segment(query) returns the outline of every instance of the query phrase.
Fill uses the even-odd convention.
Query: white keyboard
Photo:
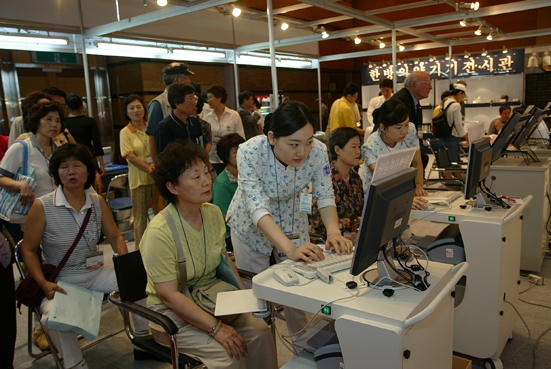
[[[321,261],[314,261],[310,263],[307,263],[303,261],[292,261],[288,263],[286,261],[285,265],[289,267],[298,273],[309,279],[313,279],[317,278],[316,269],[321,268],[331,273],[349,269],[351,265],[353,257],[353,254],[344,255],[335,253],[324,253],[325,259]]]
[[[424,196],[425,200],[426,198],[430,204],[448,206],[455,200],[463,196],[463,193],[458,191],[436,191],[430,192],[428,196]]]

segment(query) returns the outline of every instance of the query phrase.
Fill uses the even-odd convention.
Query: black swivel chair
[[[147,280],[147,275],[143,263],[140,251],[136,251],[123,255],[114,254],[113,262],[117,279],[119,290],[112,293],[109,297],[109,301],[121,309],[123,316],[124,324],[127,335],[133,344],[143,350],[152,354],[161,360],[172,363],[173,369],[181,369],[206,368],[201,362],[195,359],[178,352],[176,336],[178,329],[174,322],[168,317],[164,315],[137,304],[135,302],[148,296],[145,291]],[[135,335],[130,325],[130,313],[138,315],[162,327],[165,331],[170,341],[170,348],[161,345],[156,342],[151,335],[143,337],[139,337]]]

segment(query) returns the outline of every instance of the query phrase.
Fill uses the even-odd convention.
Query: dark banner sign
[[[452,79],[473,77],[516,74],[524,73],[524,49],[511,50],[507,53],[497,52],[490,53],[485,56],[480,54],[472,55],[467,58],[455,56],[450,60],[437,60],[420,59],[417,64],[412,61],[404,62],[396,66],[397,82],[402,83],[409,74],[415,71],[424,71],[428,73],[432,79],[448,79],[450,75]],[[389,64],[385,66],[375,64],[371,67],[364,65],[361,72],[362,85],[369,85],[378,84],[383,79],[388,78],[392,79],[393,75],[393,66]]]

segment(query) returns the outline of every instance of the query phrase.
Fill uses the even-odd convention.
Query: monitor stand
[[[410,279],[415,280],[415,276],[410,272],[403,270],[397,266],[391,256],[388,256],[388,263],[385,258],[383,249],[379,253],[376,264],[377,264],[377,269],[372,269],[365,271],[362,275],[362,279],[366,281],[371,286],[377,288],[392,288],[405,287],[402,285],[406,285],[409,283],[405,279],[396,273],[395,269],[399,270],[399,272],[405,275]],[[388,264],[391,263],[394,269]]]

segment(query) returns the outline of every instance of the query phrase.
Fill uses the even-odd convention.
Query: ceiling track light
[[[280,25],[281,30],[285,31],[286,30],[289,28],[289,24],[285,22],[281,23],[281,27]]]
[[[429,61],[432,62],[435,60],[434,56],[430,55],[429,56]]]
[[[402,65],[403,61],[400,59],[399,58],[397,65]]]
[[[321,34],[324,39],[328,37],[329,37],[329,33],[325,30],[324,26],[314,26],[313,29],[313,33],[316,34]]]
[[[414,63],[415,65],[419,64],[419,60],[417,57],[415,60],[414,58]]]
[[[232,11],[232,15],[235,17],[239,17],[242,11],[241,10],[239,7],[234,7]]]
[[[167,0],[157,0],[157,5],[162,6],[166,6],[167,4]]]
[[[399,51],[404,51],[405,50],[405,46],[401,44],[398,45]]]
[[[449,60],[450,58],[450,57],[449,53],[446,53],[445,56],[445,60]]]
[[[471,56],[470,52],[466,51],[465,50],[464,57],[465,58],[469,58]]]
[[[467,20],[464,19],[459,22],[462,27],[466,27],[467,25]]]
[[[358,45],[359,44],[363,41],[358,37],[355,37],[354,39],[354,43]]]
[[[386,45],[383,41],[379,40],[378,43],[379,41],[379,48],[383,49],[383,47],[384,49]]]
[[[462,2],[460,3],[456,3],[456,11],[465,10],[469,10],[476,11],[478,10],[480,6],[479,2],[475,2],[467,3]]]
[[[385,60],[383,58],[382,62],[382,66],[385,67],[387,66],[387,64]]]
[[[475,35],[480,36],[482,35],[482,26],[478,26],[480,27],[474,32]]]
[[[502,51],[503,54],[504,52],[504,54],[508,53],[508,50],[504,44]]]
[[[486,56],[487,55],[487,51],[484,49],[483,49],[481,54],[482,56]]]

